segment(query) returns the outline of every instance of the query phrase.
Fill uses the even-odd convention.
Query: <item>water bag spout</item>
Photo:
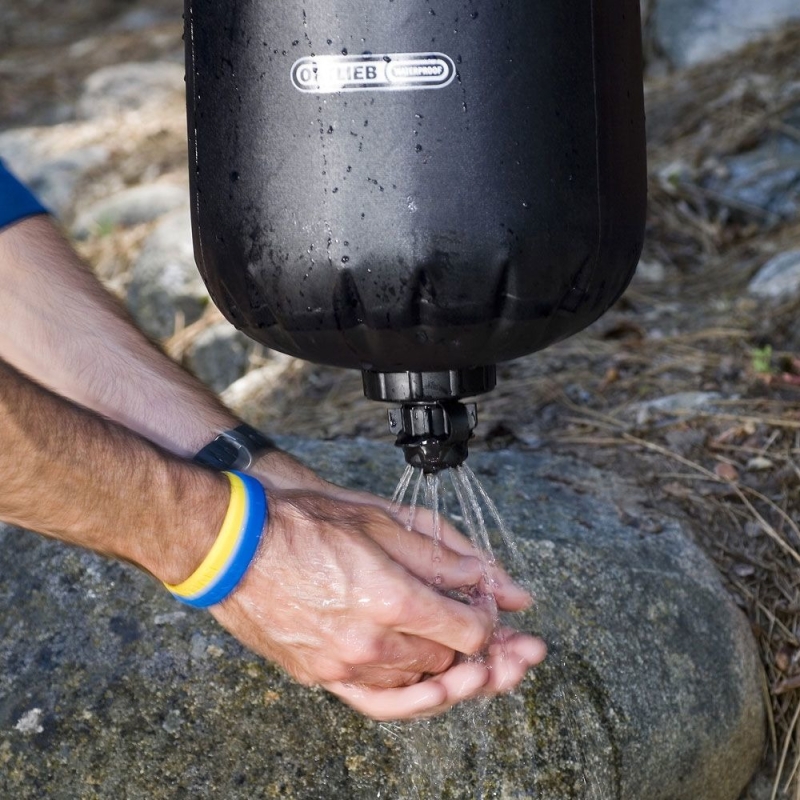
[[[492,367],[435,372],[407,372],[385,373],[363,370],[362,375],[365,395],[371,399],[401,404],[389,411],[389,429],[396,437],[396,445],[402,449],[408,464],[420,468],[426,473],[434,473],[461,465],[468,456],[468,442],[477,423],[477,409],[475,404],[465,404],[459,401],[461,397],[478,395],[494,388],[496,381],[496,369]]]

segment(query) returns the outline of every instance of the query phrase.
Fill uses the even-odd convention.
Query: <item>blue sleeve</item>
[[[2,161],[0,161],[0,229],[25,217],[44,213],[48,213],[46,209],[28,188],[6,169]]]

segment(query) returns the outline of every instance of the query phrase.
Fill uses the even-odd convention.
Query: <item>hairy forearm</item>
[[[238,420],[209,390],[155,347],[132,321],[120,303],[106,291],[88,267],[80,259],[48,216],[25,219],[0,233],[0,358],[56,393],[112,419],[181,456],[192,455],[219,432],[235,426]]]
[[[210,548],[222,522],[228,502],[227,479],[176,458],[129,431],[59,397],[31,381],[0,360],[0,520],[138,564],[166,582],[180,582],[194,570]]]

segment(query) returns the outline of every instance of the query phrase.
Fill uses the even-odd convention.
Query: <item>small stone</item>
[[[187,350],[185,358],[185,365],[202,381],[214,391],[218,393],[223,391],[245,374],[253,345],[251,341],[227,322],[222,321],[201,332]]]
[[[693,416],[693,412],[701,413],[713,410],[714,403],[723,398],[719,393],[711,392],[688,391],[665,396],[651,400],[633,404],[628,407],[628,413],[633,413],[638,426],[641,427],[652,422],[655,417],[661,415],[676,415],[688,417]]]
[[[747,536],[752,539],[760,537],[764,532],[762,525],[759,523],[751,520],[746,523],[745,522],[744,531]]]
[[[41,708],[33,708],[23,714],[14,727],[14,729],[25,735],[31,735],[44,732],[41,724],[41,720],[43,713]]]
[[[176,611],[174,612],[169,612],[155,615],[153,621],[155,625],[171,625],[187,617],[186,612],[180,611]]]
[[[207,658],[208,643],[208,639],[203,635],[199,633],[192,634],[190,652],[192,658],[200,660]]]
[[[269,706],[273,705],[280,700],[280,694],[273,690],[266,690],[263,695],[264,705]]]
[[[731,570],[732,574],[740,578],[752,577],[755,573],[755,569],[754,565],[738,562],[732,565]]]
[[[800,191],[800,142],[775,134],[762,145],[752,150],[726,158],[725,163],[726,171],[723,176],[708,174],[702,181],[702,185],[719,195],[721,204],[725,204],[725,197],[744,205],[745,213],[763,225],[769,226],[783,219],[787,220],[795,217],[800,210],[798,199]]]
[[[747,463],[746,468],[750,471],[759,471],[768,470],[774,468],[774,462],[767,458],[762,456],[758,456],[750,459]]]
[[[757,273],[748,286],[748,291],[753,295],[764,298],[787,300],[800,296],[800,250],[793,250],[779,254],[768,261]]]
[[[666,269],[662,262],[641,260],[636,268],[635,280],[641,282],[655,284],[660,284],[664,282],[666,275]]]
[[[162,724],[162,728],[168,733],[172,734],[177,732],[184,723],[180,711],[174,709],[169,711],[165,720]]]
[[[726,462],[718,462],[714,469],[714,473],[724,480],[734,482],[739,479],[739,473],[735,466]]]

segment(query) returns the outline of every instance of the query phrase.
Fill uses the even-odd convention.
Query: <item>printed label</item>
[[[436,89],[443,88],[450,84],[455,76],[455,64],[449,56],[439,53],[412,53],[408,54],[374,54],[354,56],[327,55],[301,58],[294,63],[291,69],[291,77],[294,87],[303,92],[318,93],[335,93],[348,91]]]

